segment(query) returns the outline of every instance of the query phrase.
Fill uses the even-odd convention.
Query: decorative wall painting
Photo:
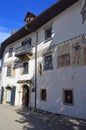
[[[86,45],[84,48],[84,65],[86,65]]]
[[[74,65],[82,65],[83,63],[83,49],[82,42],[79,41],[74,43],[71,45],[71,64]]]
[[[70,65],[70,47],[69,43],[68,43],[58,46],[58,66],[60,67],[64,67]]]

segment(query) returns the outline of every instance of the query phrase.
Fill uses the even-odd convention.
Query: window
[[[46,29],[45,32],[45,40],[50,39],[52,35],[52,27],[50,27]]]
[[[11,66],[8,66],[7,69],[7,76],[11,76]]]
[[[28,72],[28,63],[24,63],[23,66],[23,74],[27,74]]]
[[[11,48],[9,48],[9,57],[11,57],[13,52],[13,47]]]
[[[73,90],[64,90],[63,92],[64,104],[73,105]]]
[[[48,55],[44,57],[44,70],[47,70],[52,69],[52,55]]]
[[[22,42],[22,46],[26,45],[29,46],[31,45],[31,38],[26,41]]]
[[[47,101],[46,100],[46,89],[41,89],[41,100]]]

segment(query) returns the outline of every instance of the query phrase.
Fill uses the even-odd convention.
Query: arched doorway
[[[6,103],[9,103],[10,105],[11,99],[11,87],[7,86],[9,87],[6,87]]]
[[[24,107],[28,107],[29,101],[29,87],[26,85],[24,85],[23,88],[22,101],[22,106]]]

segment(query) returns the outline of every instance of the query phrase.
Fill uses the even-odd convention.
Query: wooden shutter
[[[24,70],[23,68],[23,64],[20,64],[20,75],[22,75]]]
[[[13,66],[11,66],[11,77],[15,77],[15,70]]]

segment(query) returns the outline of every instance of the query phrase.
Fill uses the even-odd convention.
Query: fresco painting
[[[69,43],[62,45],[58,47],[58,66],[60,67],[64,67],[70,65],[70,47]]]

